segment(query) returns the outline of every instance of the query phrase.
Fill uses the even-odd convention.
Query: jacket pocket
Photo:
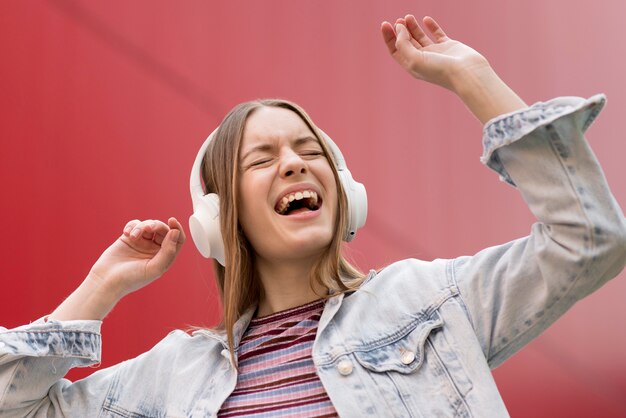
[[[408,374],[413,372],[421,366],[424,360],[426,339],[433,332],[443,326],[443,321],[439,315],[437,315],[427,320],[420,322],[416,321],[403,329],[385,338],[365,345],[362,351],[356,351],[354,354],[359,364],[365,368],[373,372],[383,372],[394,371],[404,374]]]
[[[353,351],[352,355],[369,376],[369,381],[390,407],[407,409],[405,416],[417,417],[442,416],[468,417],[472,416],[464,398],[472,388],[472,383],[466,370],[461,361],[446,339],[446,331],[443,317],[436,311],[426,319],[422,318],[413,320],[409,324],[393,334],[379,340],[367,342],[361,349]]]

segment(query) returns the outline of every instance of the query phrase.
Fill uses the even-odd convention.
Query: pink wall
[[[479,164],[481,127],[451,93],[415,81],[401,71],[389,57],[377,31],[381,21],[408,12],[432,14],[455,37],[483,52],[505,80],[529,102],[565,95],[609,94],[609,105],[588,134],[618,201],[626,206],[625,147],[622,130],[626,106],[625,3],[606,0],[529,0],[522,2],[473,1],[469,2],[421,1],[381,1],[335,2],[318,0],[237,2],[80,1],[0,2],[0,177],[2,184],[0,259],[0,323],[10,328],[47,314],[78,285],[102,250],[115,239],[128,219],[177,217],[185,222],[191,210],[187,187],[189,169],[199,145],[229,108],[240,101],[276,95],[298,101],[341,146],[355,177],[367,185],[370,202],[368,224],[352,246],[357,262],[366,270],[404,257],[434,258],[470,254],[486,246],[507,241],[528,233],[532,219],[518,194]],[[512,416],[625,417],[626,347],[625,316],[626,274],[578,305],[546,333],[494,373]],[[104,322],[104,367],[141,353],[175,327],[216,324],[219,308],[209,263],[200,257],[190,241],[169,273],[153,285],[126,298]],[[89,371],[72,371],[72,379],[86,375]]]

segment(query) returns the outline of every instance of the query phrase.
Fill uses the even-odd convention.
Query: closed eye
[[[254,161],[248,165],[251,167],[263,165],[273,160],[269,159],[262,159]]]
[[[308,156],[319,156],[323,155],[323,151],[319,150],[311,150],[309,151],[305,151],[301,152],[301,155]]]

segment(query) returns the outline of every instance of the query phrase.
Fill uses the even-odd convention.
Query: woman
[[[433,261],[405,260],[364,276],[340,257],[340,240],[355,226],[349,199],[337,171],[340,164],[322,134],[297,106],[279,100],[240,105],[228,114],[208,146],[203,176],[206,190],[219,196],[219,218],[225,268],[215,264],[224,306],[222,329],[172,333],[146,354],[72,384],[61,378],[71,366],[93,364],[99,360],[99,322],[123,296],[150,283],[168,269],[186,239],[179,221],[130,221],[119,239],[102,254],[81,286],[44,321],[0,333],[0,416],[72,414],[79,416],[239,416],[265,413],[276,416],[504,416],[508,415],[489,372],[542,331],[574,303],[622,271],[626,256],[626,223],[582,134],[603,106],[604,98],[598,95],[590,99],[562,98],[529,107],[498,78],[482,55],[447,36],[433,18],[423,18],[426,34],[412,15],[384,24],[380,30],[393,58],[414,77],[442,86],[456,93],[485,127],[483,161],[510,183],[517,186],[539,221],[529,237],[484,250],[473,257]]]

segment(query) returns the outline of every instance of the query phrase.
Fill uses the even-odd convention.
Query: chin
[[[310,232],[297,237],[289,237],[292,238],[284,241],[284,248],[291,258],[308,258],[322,255],[332,242],[333,234],[326,231],[319,231],[318,233]]]

